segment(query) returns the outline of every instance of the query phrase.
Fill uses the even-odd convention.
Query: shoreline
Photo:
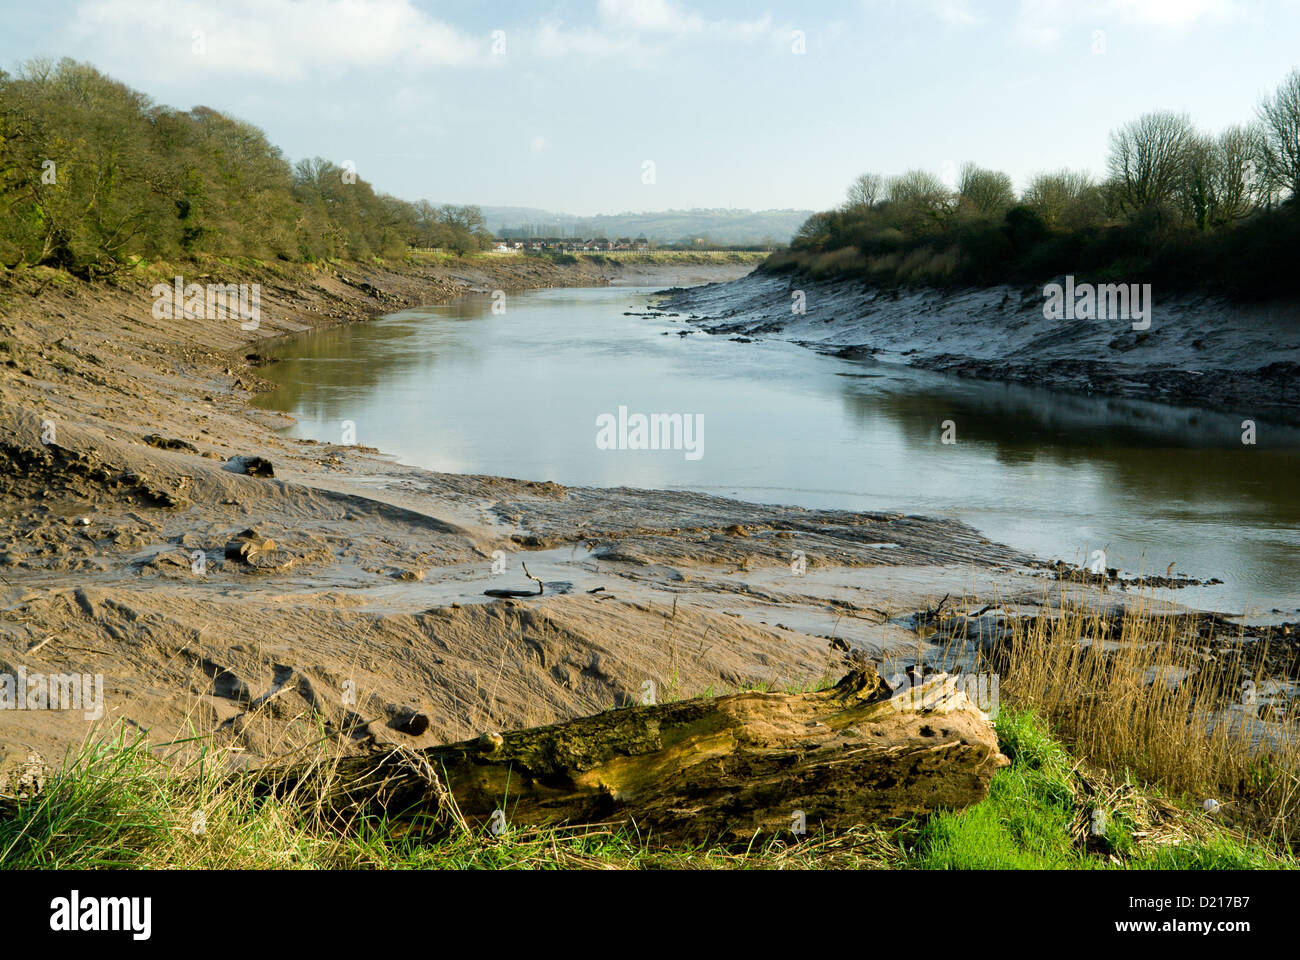
[[[1035,561],[949,519],[757,505],[690,492],[584,488],[508,478],[434,473],[397,463],[379,451],[279,437],[277,415],[248,405],[258,387],[256,343],[233,322],[176,329],[150,318],[147,281],[110,288],[51,277],[29,289],[4,288],[3,358],[5,510],[0,669],[104,676],[104,733],[120,722],[163,739],[188,729],[212,739],[230,766],[255,765],[325,729],[349,750],[450,742],[498,729],[548,723],[634,701],[646,680],[682,697],[717,688],[809,683],[833,674],[852,650],[882,662],[928,649],[914,619],[948,594],[956,617],[996,601],[998,613],[1033,612],[1062,585],[1030,571]],[[592,272],[488,262],[395,271],[372,266],[243,274],[269,288],[266,330],[280,336],[358,320],[483,289],[589,284]],[[81,714],[19,713],[0,745],[0,777],[32,753],[52,761],[87,735]],[[547,585],[538,599],[486,600],[483,589],[528,587],[519,560]],[[411,710],[432,721],[419,736],[401,729]],[[797,548],[808,566],[796,574],[789,559]]]
[[[1235,304],[1225,299],[1190,295],[1156,299],[1147,329],[1135,330],[1128,321],[1046,320],[1041,292],[1006,285],[956,290],[873,287],[860,280],[823,278],[759,270],[725,289],[715,285],[674,290],[664,303],[707,334],[750,339],[775,338],[848,359],[884,357],[938,373],[998,383],[1014,383],[1088,395],[1140,400],[1227,413],[1293,428],[1300,425],[1300,303]],[[805,312],[795,314],[791,305],[800,293]]]

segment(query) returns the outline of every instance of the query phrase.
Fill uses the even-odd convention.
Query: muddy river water
[[[836,359],[778,341],[740,342],[696,332],[678,316],[649,316],[660,285],[540,290],[501,297],[478,296],[279,342],[262,374],[279,385],[259,403],[294,415],[293,435],[335,443],[360,442],[424,468],[585,485],[692,489],[753,501],[957,517],[995,539],[1051,560],[1089,564],[1104,550],[1106,565],[1134,574],[1177,574],[1224,583],[1178,590],[1174,600],[1266,621],[1296,619],[1300,600],[1300,433],[1275,428],[1253,447],[1238,443],[1240,419],[1201,411],[948,378],[895,364]]]

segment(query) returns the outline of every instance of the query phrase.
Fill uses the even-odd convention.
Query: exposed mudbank
[[[539,481],[436,473],[398,464],[371,449],[290,439],[275,432],[287,418],[247,406],[259,381],[249,357],[260,350],[236,321],[159,322],[151,317],[147,285],[92,286],[50,275],[46,284],[6,288],[0,389],[0,539],[0,675],[101,676],[104,710],[6,709],[0,729],[0,768],[30,767],[29,754],[56,763],[66,750],[121,725],[160,741],[198,736],[232,765],[258,764],[327,734],[342,751],[445,742],[587,714],[637,700],[649,681],[664,699],[744,686],[799,685],[834,677],[848,652],[883,660],[923,657],[933,649],[916,618],[950,594],[944,615],[963,616],[996,604],[1000,615],[1032,614],[1062,588],[1022,556],[954,520],[761,506],[694,493],[568,487]],[[366,267],[261,277],[267,284],[259,339],[454,296],[472,287],[540,284],[553,277],[473,264],[420,274]],[[540,596],[494,600],[484,588],[534,590],[533,579],[545,586]]]
[[[249,269],[243,279],[263,284],[262,328],[249,332],[233,321],[160,322],[151,316],[148,282],[92,286],[50,274],[42,283],[15,281],[4,292],[0,465],[0,674],[102,676],[103,713],[91,720],[84,710],[4,710],[0,767],[24,767],[30,753],[54,762],[96,730],[146,731],[155,742],[198,734],[235,764],[256,764],[326,732],[346,751],[383,743],[442,742],[587,714],[637,699],[646,680],[671,697],[739,686],[806,683],[838,671],[845,647],[877,654],[918,648],[916,635],[891,619],[950,591],[995,589],[1032,607],[1045,585],[1015,570],[1028,559],[953,521],[764,507],[697,494],[567,488],[554,483],[434,473],[394,463],[376,450],[283,438],[286,417],[251,408],[263,339],[484,289],[642,278],[662,284],[710,276],[708,265],[591,275],[585,267],[565,276],[523,259],[426,268]],[[535,589],[520,567],[525,557],[544,594],[493,601],[484,589]]]
[[[1249,306],[1201,296],[1162,297],[1154,291],[1149,328],[1137,331],[1130,320],[1050,320],[1044,317],[1044,292],[1003,286],[954,292],[925,289],[875,289],[858,280],[819,280],[797,274],[756,272],[738,281],[670,291],[660,306],[687,316],[690,323],[709,333],[741,339],[777,338],[845,358],[904,362],[941,373],[1216,410],[1249,419],[1300,424],[1300,300]]]
[[[1044,588],[1017,571],[1030,559],[991,543],[960,523],[915,517],[764,507],[697,494],[625,489],[606,491],[504,479],[428,473],[350,448],[329,448],[340,462],[324,477],[313,463],[324,446],[247,433],[235,442],[265,454],[274,476],[229,469],[231,460],[155,445],[131,430],[60,420],[55,442],[41,442],[42,417],[30,408],[4,405],[5,496],[0,673],[103,675],[107,722],[179,736],[190,723],[242,763],[266,759],[284,742],[309,741],[317,723],[352,749],[422,738],[431,743],[577,716],[634,700],[645,681],[682,693],[755,684],[799,683],[833,674],[848,648],[879,656],[917,647],[916,635],[891,618],[925,606],[934,590],[963,590],[977,568],[989,584],[1034,606]],[[79,742],[87,726],[80,711],[25,711],[9,714],[1,752],[9,764]],[[531,587],[530,578],[546,585],[538,596],[493,602],[483,588]],[[430,720],[417,734],[398,721],[414,711]],[[185,430],[174,418],[164,418],[166,436]],[[875,582],[850,572],[875,569]]]

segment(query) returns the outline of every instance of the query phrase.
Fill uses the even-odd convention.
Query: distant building
[[[651,242],[645,237],[639,237],[634,240],[629,238],[621,238],[614,240],[602,237],[589,239],[552,237],[538,237],[524,240],[508,241],[494,241],[496,252],[523,251],[530,251],[560,253],[590,253],[623,251],[634,252],[645,252],[651,249]]]

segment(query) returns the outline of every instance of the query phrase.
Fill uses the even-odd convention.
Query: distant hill
[[[499,237],[556,236],[590,238],[644,237],[658,244],[680,242],[693,243],[697,238],[716,244],[741,246],[764,243],[787,244],[795,232],[813,212],[808,210],[691,209],[581,217],[534,208],[516,207],[481,207],[488,229]]]

